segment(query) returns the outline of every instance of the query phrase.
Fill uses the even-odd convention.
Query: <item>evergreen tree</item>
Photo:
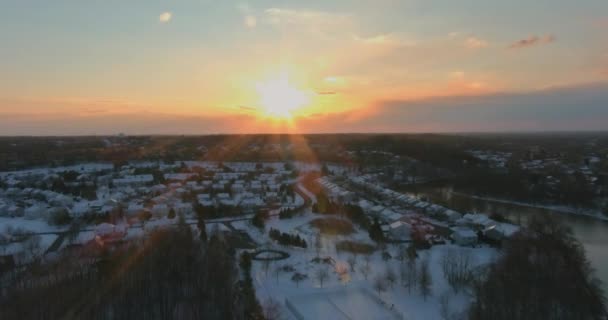
[[[176,216],[175,210],[172,207],[169,211],[167,218],[168,217],[170,219],[174,219]]]
[[[375,218],[368,232],[371,239],[377,242],[382,242],[386,239],[384,239],[384,234],[382,230],[381,226],[377,218]]]

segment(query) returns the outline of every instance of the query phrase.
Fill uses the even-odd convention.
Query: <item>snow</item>
[[[68,228],[48,225],[46,221],[41,219],[34,220],[30,220],[22,217],[8,218],[10,217],[0,217],[0,232],[5,232],[9,228],[15,230],[19,229],[30,232],[35,233],[42,233],[62,231]]]
[[[487,265],[498,255],[496,250],[488,247],[464,248],[454,245],[433,246],[430,250],[419,251],[418,261],[427,260],[433,281],[432,294],[425,300],[414,288],[410,292],[398,283],[379,295],[373,288],[374,279],[383,274],[388,266],[398,275],[401,262],[395,259],[383,261],[380,249],[369,256],[369,264],[372,270],[366,281],[359,268],[366,262],[363,255],[357,256],[357,265],[354,272],[350,272],[347,260],[352,254],[335,251],[335,242],[345,239],[370,243],[368,235],[362,229],[349,236],[322,236],[321,257],[331,257],[335,262],[334,266],[311,262],[316,256],[314,245],[310,240],[315,238],[316,230],[308,225],[309,220],[323,216],[309,212],[304,215],[285,220],[281,220],[275,217],[268,220],[265,229],[274,228],[285,232],[302,234],[309,244],[307,249],[281,246],[269,240],[266,235],[255,229],[249,228],[249,234],[259,243],[263,243],[265,248],[280,250],[290,253],[290,257],[284,260],[271,262],[267,272],[262,261],[254,261],[252,271],[258,297],[262,304],[270,298],[281,303],[284,316],[290,319],[296,319],[285,303],[289,301],[294,309],[305,319],[393,319],[398,318],[396,314],[402,314],[404,319],[412,320],[421,319],[441,319],[439,297],[444,294],[449,294],[452,313],[463,313],[471,302],[471,298],[464,293],[454,294],[444,278],[440,262],[447,249],[469,252],[473,256],[475,266]],[[298,272],[309,276],[297,285],[291,279],[293,272],[280,272],[277,278],[274,270],[285,265],[290,265]],[[315,276],[316,270],[324,267],[330,274],[322,288]],[[398,245],[388,245],[387,250],[393,257],[397,256]],[[346,271],[342,276],[337,270]],[[377,302],[376,298],[384,302]]]

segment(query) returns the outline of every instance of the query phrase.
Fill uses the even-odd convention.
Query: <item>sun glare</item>
[[[294,112],[308,104],[310,100],[308,94],[304,91],[298,89],[290,84],[287,74],[281,74],[278,78],[256,84],[256,89],[260,99],[260,104],[263,110],[266,115],[278,118],[284,118],[288,119],[294,117]]]

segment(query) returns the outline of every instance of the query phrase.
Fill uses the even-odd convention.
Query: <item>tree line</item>
[[[7,319],[261,319],[255,316],[255,294],[250,282],[240,282],[233,250],[224,242],[220,235],[211,235],[208,241],[199,241],[183,221],[177,229],[157,231],[148,235],[141,243],[126,244],[112,251],[103,249],[95,257],[90,257],[90,248],[72,256],[65,256],[50,264],[39,264],[29,267],[27,271],[3,290],[6,294],[0,298],[0,319]]]
[[[269,237],[274,240],[279,242],[279,244],[284,245],[297,246],[295,247],[307,248],[307,242],[298,235],[293,235],[285,233],[273,228],[269,229]]]

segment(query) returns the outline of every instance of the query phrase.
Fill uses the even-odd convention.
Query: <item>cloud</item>
[[[386,101],[367,108],[338,113],[320,115],[298,119],[298,127],[307,132],[475,132],[518,131],[566,131],[605,130],[608,124],[608,82],[569,87],[562,87],[523,93],[501,93],[481,95],[432,98],[410,101]]]
[[[593,21],[593,25],[597,27],[598,28],[605,29],[603,28],[608,28],[608,17],[603,18],[597,19]]]
[[[242,111],[250,112],[254,112],[259,110],[258,109],[254,107],[249,106],[245,106],[241,105],[242,106],[238,106],[238,109]]]
[[[465,73],[462,71],[454,71],[449,74],[450,78],[459,79],[464,79]]]
[[[168,23],[172,18],[172,13],[167,11],[160,14],[159,18],[159,22],[164,23]]]
[[[322,133],[327,132],[429,132],[526,131],[591,130],[605,130],[608,126],[608,82],[571,87],[562,87],[523,93],[504,93],[464,96],[455,96],[404,101],[384,101],[365,107],[343,112],[302,116],[295,119],[298,132]],[[61,113],[47,114],[0,111],[0,135],[67,135],[114,134],[121,132],[128,134],[187,134],[287,132],[285,126],[275,126],[251,113],[249,106],[239,106],[240,111],[216,116],[182,115],[142,111],[136,112],[71,114]],[[7,106],[2,103],[0,110],[19,110]]]
[[[252,29],[256,27],[258,22],[257,20],[258,20],[255,14],[255,10],[254,10],[246,3],[241,3],[236,6],[236,9],[242,14],[243,18],[243,25],[247,28]]]
[[[299,27],[305,29],[321,31],[342,30],[352,27],[354,21],[352,15],[349,14],[335,13],[323,11],[307,10],[299,10],[276,8],[269,8],[264,11],[267,23],[277,26],[284,26]]]
[[[257,18],[253,15],[246,15],[244,18],[244,25],[248,28],[255,28],[257,25]]]
[[[546,35],[541,37],[534,35],[524,39],[522,39],[515,42],[510,45],[509,46],[510,49],[520,49],[540,45],[553,43],[556,39],[554,35]]]
[[[413,47],[417,45],[417,43],[413,41],[409,41],[395,34],[379,34],[367,37],[363,37],[355,34],[351,37],[357,42],[366,45],[374,46],[393,47]]]
[[[470,37],[466,39],[465,43],[466,47],[473,49],[477,49],[487,47],[487,42],[481,39],[474,37]]]

